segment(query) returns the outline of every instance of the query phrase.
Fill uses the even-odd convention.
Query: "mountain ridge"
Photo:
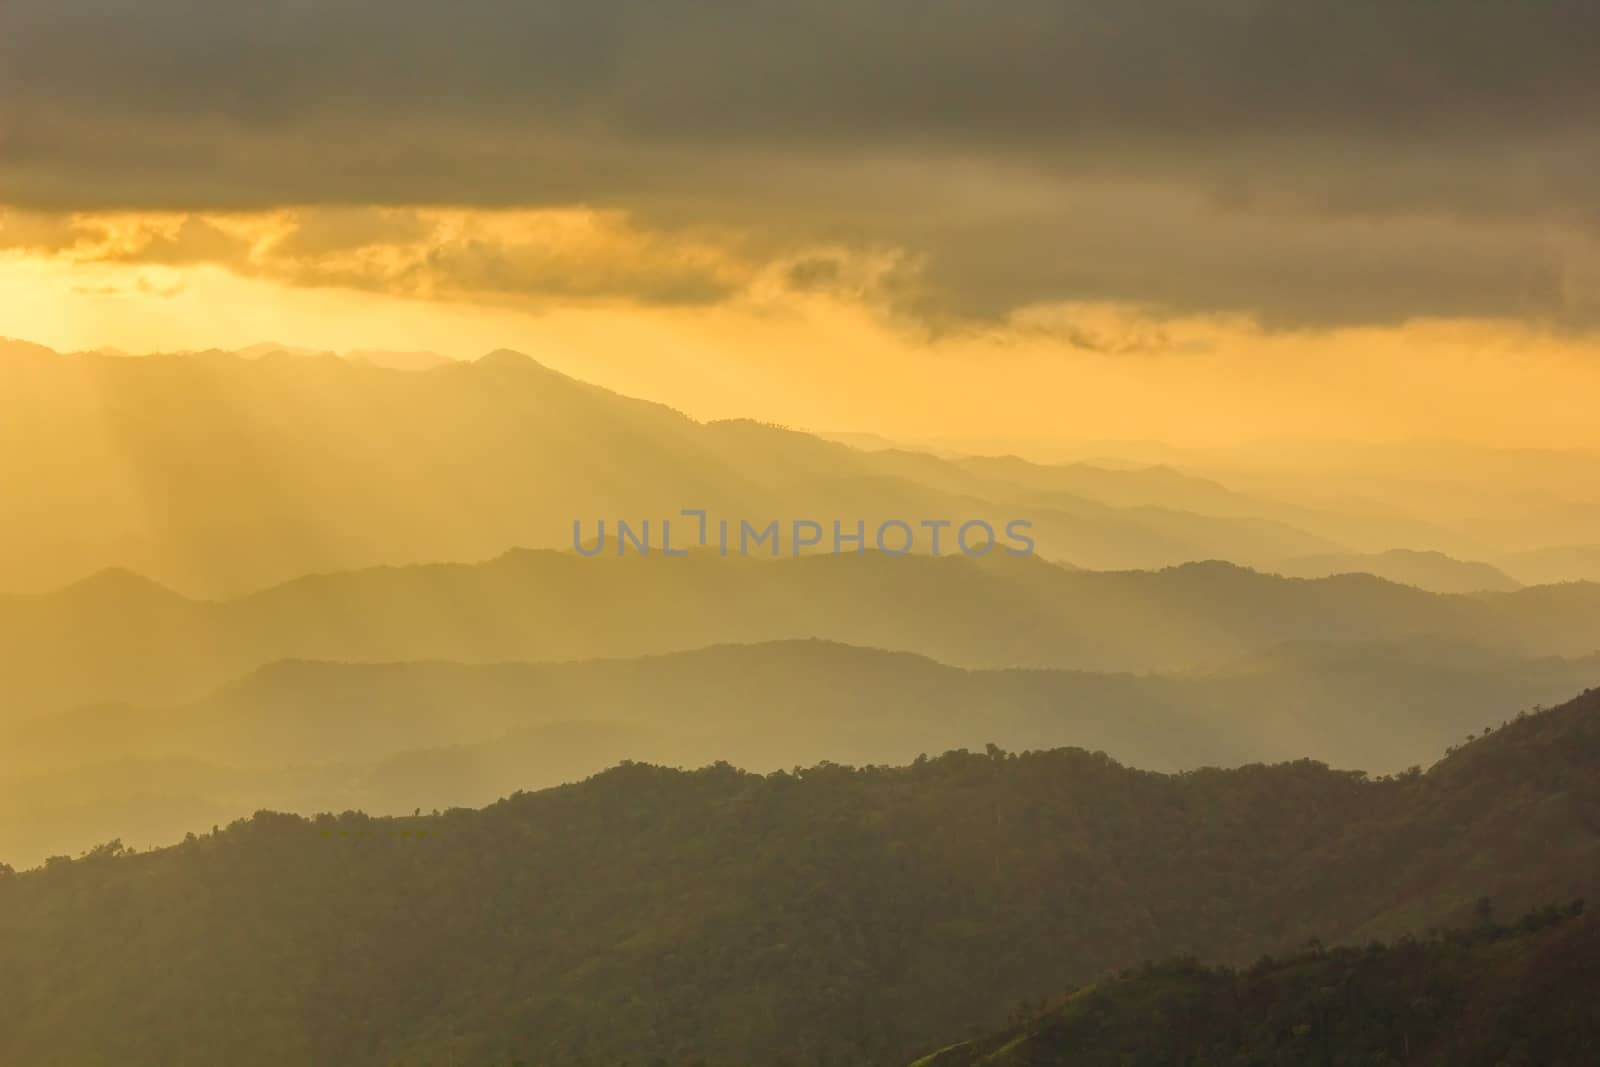
[[[265,812],[166,849],[130,855],[114,844],[0,881],[0,1054],[19,1063],[113,1059],[130,1067],[170,1063],[175,1047],[250,1067],[286,1061],[364,1065],[635,1058],[771,1063],[778,1055],[848,1064],[898,1062],[1001,1022],[1019,1000],[1082,983],[1145,959],[1192,955],[1234,964],[1304,945],[1310,936],[1347,944],[1470,919],[1481,896],[1512,914],[1600,889],[1600,691],[1478,737],[1427,772],[1377,780],[1307,761],[1169,776],[1136,771],[1086,751],[952,753],[894,768],[824,765],[761,777],[720,765],[689,773],[627,763],[577,784],[512,796],[486,808],[379,820],[355,813],[306,819]],[[130,1014],[126,991],[135,981],[143,992]]]
[[[267,662],[284,659],[371,661],[444,659],[477,662],[638,657],[717,644],[820,637],[855,645],[917,652],[946,663],[975,667],[1048,667],[1102,671],[1177,670],[1227,662],[1291,641],[1406,640],[1429,638],[1479,645],[1519,656],[1583,656],[1600,648],[1600,585],[1577,584],[1474,595],[1437,595],[1359,575],[1310,580],[1281,578],[1222,563],[1191,564],[1155,572],[1072,571],[1035,558],[845,554],[766,560],[699,554],[669,559],[633,555],[592,559],[550,550],[522,550],[479,564],[434,564],[309,575],[233,600],[199,601],[69,595],[0,598],[0,636],[17,652],[16,667],[0,680],[0,699],[19,714],[107,700],[164,701],[195,697]],[[76,665],[93,661],[98,670],[88,675]]]
[[[483,559],[517,544],[567,548],[573,520],[673,515],[690,506],[726,516],[866,520],[938,518],[1033,521],[1041,554],[1094,569],[1152,568],[1221,555],[1257,567],[1295,555],[1369,548],[1410,541],[1460,544],[1461,537],[1394,513],[1364,518],[1281,504],[1168,466],[1141,470],[1031,464],[1011,457],[949,457],[898,450],[870,452],[750,419],[699,421],[671,408],[583,382],[509,349],[418,370],[391,369],[332,355],[253,359],[217,351],[132,357],[83,354],[6,361],[0,399],[0,481],[12,487],[11,521],[0,536],[0,590],[55,586],[110,565],[128,567],[195,596],[230,597],[305,573],[434,560]]]

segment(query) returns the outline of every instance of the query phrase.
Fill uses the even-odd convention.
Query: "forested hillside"
[[[1288,645],[1208,671],[1148,675],[1049,670],[966,670],[912,655],[815,641],[717,647],[643,659],[506,664],[281,662],[261,669],[196,702],[163,706],[96,705],[0,726],[0,860],[29,867],[56,853],[74,854],[114,836],[138,847],[175,843],[192,827],[230,822],[262,808],[306,814],[327,810],[395,814],[432,807],[482,806],[510,793],[581,780],[624,759],[693,768],[719,760],[759,773],[818,762],[900,764],[928,754],[993,742],[1010,751],[1071,746],[1105,751],[1124,764],[1161,772],[1311,757],[1334,766],[1388,773],[1431,763],[1443,750],[1523,709],[1558,703],[1600,679],[1600,657],[1520,659],[1469,646],[1428,642]]]
[[[0,880],[0,1061],[41,1065],[336,1064],[640,1063],[704,1058],[732,1064],[893,1064],[1000,1024],[1020,1001],[1087,982],[1142,960],[1186,955],[1240,964],[1320,939],[1356,943],[1471,918],[1476,899],[1491,895],[1507,914],[1600,891],[1600,692],[1467,743],[1425,774],[1375,780],[1308,762],[1168,776],[1128,769],[1102,755],[1067,749],[1018,755],[954,753],[894,769],[831,766],[760,776],[721,766],[690,773],[627,764],[578,785],[514,796],[489,808],[382,820],[352,813],[307,819],[266,813],[165,850],[128,855],[115,845]]]
[[[1033,1016],[996,1035],[948,1048],[917,1061],[914,1067],[1122,1067],[1129,1064],[1248,1064],[1270,1067],[1383,1064],[1447,1067],[1585,1067],[1600,1060],[1600,923],[1580,901],[1528,913],[1511,925],[1499,924],[1486,897],[1476,925],[1394,943],[1331,949],[1316,945],[1284,958],[1263,957],[1245,970],[1204,966],[1190,959],[1147,965],[1065,995],[1058,1003],[1032,1006]]]

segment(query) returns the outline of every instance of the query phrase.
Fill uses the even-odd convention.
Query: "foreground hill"
[[[1600,1059],[1600,1026],[1593,1009],[1600,1000],[1600,921],[1579,903],[1539,910],[1508,927],[1497,924],[1487,910],[1477,926],[1395,944],[1328,950],[1318,946],[1284,959],[1264,958],[1245,971],[1205,967],[1191,960],[1147,966],[1074,992],[1052,1009],[992,1037],[962,1044],[918,1060],[915,1067],[1119,1067],[1126,1064],[1244,1063],[1293,1067],[1306,1064],[1413,1064],[1443,1067],[1583,1067]]]
[[[280,662],[192,703],[157,707],[98,705],[0,726],[0,857],[19,865],[79,851],[114,836],[139,847],[176,842],[192,827],[228,822],[263,808],[301,813],[354,809],[380,814],[488,803],[511,792],[580,780],[624,759],[695,767],[719,760],[764,773],[828,759],[855,764],[905,764],[923,753],[996,744],[1011,751],[1068,746],[1107,752],[1126,764],[1163,772],[1309,757],[1386,774],[1424,763],[1517,708],[1558,702],[1600,680],[1600,656],[1520,660],[1473,647],[1423,643],[1285,646],[1211,671],[1150,675],[1050,670],[967,670],[912,655],[813,641],[726,646],[634,660],[501,664]]]
[[[1032,557],[892,557],[879,553],[776,560],[695,555],[584,559],[572,553],[517,551],[485,564],[387,568],[313,576],[230,601],[193,601],[126,573],[109,573],[50,596],[0,597],[0,643],[11,659],[0,680],[0,708],[13,717],[105,701],[154,703],[194,699],[260,666],[286,659],[382,662],[434,659],[474,662],[632,657],[727,643],[814,638],[917,653],[962,667],[1038,667],[1106,671],[1180,670],[1215,665],[1296,641],[1369,642],[1431,640],[1468,644],[1515,656],[1586,656],[1600,649],[1600,585],[1576,584],[1470,596],[1440,596],[1358,575],[1309,582],[1264,575],[1221,563],[1193,564],[1158,572],[1073,571]]]
[[[899,1063],[1002,1020],[1020,999],[1086,982],[1142,959],[1186,955],[1241,963],[1318,937],[1353,943],[1465,918],[1486,894],[1507,913],[1600,891],[1600,692],[1469,743],[1425,774],[1376,781],[1309,762],[1167,776],[1132,770],[1085,751],[946,756],[897,769],[829,766],[762,777],[720,766],[691,774],[629,764],[578,785],[517,796],[484,810],[390,819],[351,814],[308,819],[266,814],[158,853],[122,854],[116,846],[0,880],[0,1061],[35,1064],[378,1064],[635,1062],[703,1056],[722,1063]]]

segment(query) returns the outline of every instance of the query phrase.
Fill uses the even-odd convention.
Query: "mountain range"
[[[1266,569],[1288,560],[1420,545],[1471,560],[1522,550],[1539,581],[1594,575],[1581,556],[1548,554],[1552,546],[1583,544],[1591,526],[1547,516],[1543,543],[1483,535],[1489,524],[1470,516],[1450,526],[1417,515],[1394,500],[1300,503],[1230,487],[1205,472],[1160,465],[1033,463],[1013,456],[965,457],[895,448],[856,448],[814,435],[748,420],[703,421],[573,379],[518,353],[500,350],[470,363],[406,353],[318,354],[275,346],[130,358],[100,353],[58,354],[35,345],[0,344],[0,482],[7,486],[8,523],[0,536],[0,591],[41,592],[111,567],[131,569],[195,596],[231,598],[313,572],[492,557],[512,547],[572,548],[574,522],[658,520],[698,507],[734,520],[843,522],[934,519],[1032,522],[1040,555],[1090,569],[1147,569],[1217,558]]]
[[[1471,920],[1487,896],[1507,915],[1600,889],[1600,692],[1481,735],[1426,771],[1376,779],[1309,761],[1162,776],[1078,749],[947,754],[903,766],[854,769],[831,764],[762,776],[719,765],[691,773],[629,763],[575,785],[512,796],[487,808],[383,819],[352,813],[305,818],[264,813],[161,850],[131,853],[117,842],[22,873],[0,873],[0,1059],[25,1064],[369,1064],[642,1062],[900,1064],[1003,1023],[1018,1004],[1111,976],[1137,960],[1190,955],[1235,966],[1308,943],[1356,944]]]
[[[482,564],[384,568],[310,576],[230,601],[194,601],[127,572],[107,572],[54,594],[0,597],[0,638],[15,660],[0,682],[0,703],[15,717],[106,701],[157,703],[194,699],[260,666],[286,659],[380,662],[429,659],[474,662],[631,657],[723,644],[811,638],[917,653],[957,666],[1061,668],[1107,672],[1193,669],[1217,665],[1285,643],[1438,640],[1519,656],[1586,656],[1600,649],[1600,585],[1577,583],[1476,595],[1437,595],[1356,574],[1320,580],[1285,579],[1219,563],[1192,564],[1156,572],[1091,572],[1058,567],[1035,557],[889,556],[877,552],[778,559],[720,557],[711,549],[680,558],[631,555],[587,559],[570,552],[519,550]]]
[[[1438,552],[1393,549],[1381,553],[1363,554],[1338,554],[1303,557],[1278,563],[1272,569],[1277,573],[1294,577],[1317,578],[1341,574],[1364,573],[1402,584],[1437,592],[1466,593],[1489,591],[1508,591],[1520,588],[1522,584],[1505,571],[1486,563],[1458,560]]]
[[[1211,670],[1152,674],[1115,674],[1047,669],[968,670],[908,654],[808,640],[725,646],[632,660],[479,664],[424,662],[370,664],[292,661],[269,664],[199,700],[172,705],[97,704],[0,726],[0,858],[30,866],[56,854],[75,854],[114,836],[139,847],[171,843],[193,828],[231,821],[263,807],[306,814],[354,809],[376,814],[487,804],[511,792],[580,780],[624,758],[688,768],[723,760],[763,773],[827,760],[864,765],[902,764],[922,754],[996,743],[1013,751],[1075,745],[1148,769],[1173,772],[1306,757],[1386,773],[1430,763],[1439,753],[1505,718],[1508,710],[1556,703],[1600,679],[1600,657],[1524,659],[1435,642],[1289,645]]]

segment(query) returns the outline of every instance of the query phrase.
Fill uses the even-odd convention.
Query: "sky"
[[[271,5],[173,0],[6,0],[0,25],[0,333],[67,349],[174,350],[277,342],[319,349],[427,349],[463,358],[510,346],[579,376],[705,417],[748,415],[794,425],[931,439],[1153,438],[1197,445],[1300,432],[1371,440],[1442,436],[1505,445],[1600,447],[1589,398],[1600,394],[1600,135],[1600,8],[1584,1],[1166,0],[1112,4],[1056,0],[544,0],[289,0]]]

